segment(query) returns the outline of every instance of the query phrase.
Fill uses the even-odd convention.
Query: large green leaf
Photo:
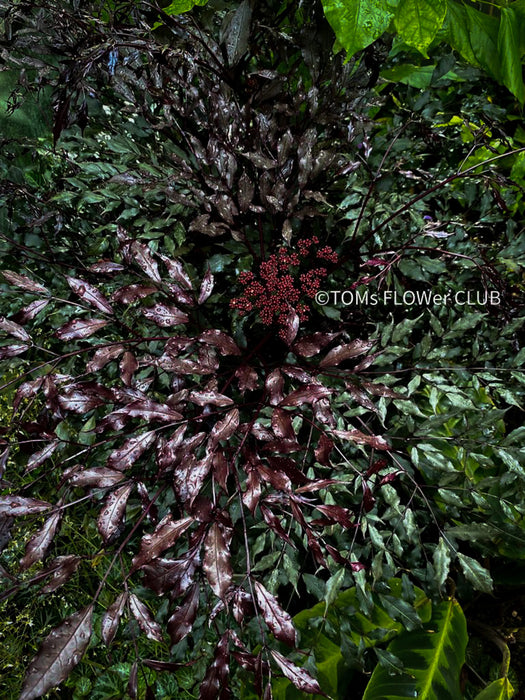
[[[345,49],[350,56],[369,45],[386,31],[394,15],[383,0],[323,0],[323,4],[325,16],[335,32],[339,46]]]
[[[447,699],[454,700],[461,697],[459,686],[460,671],[464,662],[466,645],[468,640],[464,615],[458,603],[454,599],[435,606],[431,620],[427,628],[401,634],[389,644],[388,651],[399,659],[403,663],[404,673],[392,676],[383,666],[377,665],[363,696],[363,700],[399,700],[417,697],[421,700]]]
[[[501,678],[491,683],[480,693],[476,696],[475,700],[510,700],[514,694],[514,690],[507,678]]]
[[[416,48],[425,56],[427,56],[427,49],[443,24],[447,11],[447,0],[401,0],[396,10],[394,22],[397,31],[401,39],[407,44]]]
[[[520,49],[520,18],[511,7],[507,8],[503,7],[501,11],[500,23],[497,44],[500,63],[500,68],[502,80],[504,84],[518,99],[522,104],[525,100],[525,88],[522,75],[522,63]]]

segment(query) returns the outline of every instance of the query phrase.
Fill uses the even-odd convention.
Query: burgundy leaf
[[[230,469],[228,461],[225,456],[222,448],[217,448],[214,453],[212,462],[214,478],[221,487],[226,493],[227,489],[226,484],[227,478],[230,472]]]
[[[278,517],[265,505],[261,505],[261,512],[266,523],[277,535],[294,548],[296,548],[294,544],[282,526]]]
[[[284,472],[272,469],[261,463],[257,463],[256,467],[258,472],[263,479],[271,484],[275,489],[287,492],[291,492],[291,483],[289,478]]]
[[[315,448],[314,452],[316,460],[323,466],[330,466],[330,459],[329,461],[330,454],[334,447],[334,442],[323,433],[322,433],[319,440],[318,446]]]
[[[103,641],[106,646],[110,646],[114,638],[119,625],[127,598],[127,593],[123,591],[116,599],[107,610],[104,615],[101,622],[101,636]]]
[[[168,440],[161,439],[157,444],[157,462],[160,469],[164,470],[174,466],[177,461],[178,448],[182,444],[187,427],[186,425],[182,425],[177,428],[170,439]]]
[[[44,512],[52,507],[50,503],[43,501],[26,497],[8,495],[6,496],[0,496],[0,516],[20,516]]]
[[[45,556],[50,545],[54,537],[61,518],[61,511],[56,511],[47,519],[42,527],[29,541],[26,546],[24,556],[20,562],[21,570],[25,570],[37,561],[41,561]]]
[[[93,468],[87,468],[79,471],[75,468],[70,472],[65,472],[64,475],[68,477],[71,485],[82,487],[86,486],[91,487],[107,488],[115,485],[125,478],[124,474],[120,471],[114,470],[104,467],[95,467]]]
[[[191,632],[197,614],[199,603],[199,584],[193,584],[182,603],[174,612],[170,617],[167,623],[167,629],[172,645],[179,643],[185,637]]]
[[[296,489],[295,488],[295,493],[312,492],[324,489],[330,486],[338,483],[338,481],[333,479],[321,479],[319,480],[315,480]]]
[[[166,404],[160,404],[148,399],[144,399],[131,402],[117,412],[132,417],[141,417],[149,422],[156,420],[167,423],[181,420],[183,416]]]
[[[251,595],[242,589],[238,587],[233,598],[233,614],[236,621],[241,624],[245,616],[249,615],[253,617],[254,609]]]
[[[30,346],[26,344],[14,344],[0,347],[0,360],[9,358],[14,357],[23,353],[28,350]]]
[[[321,368],[336,366],[343,361],[365,353],[372,348],[376,341],[365,341],[357,339],[347,344],[338,346],[329,351],[327,355],[322,359],[319,365]]]
[[[383,469],[387,467],[388,463],[387,459],[381,458],[372,463],[367,470],[365,475],[367,479],[368,478],[377,473]]]
[[[157,287],[150,285],[136,284],[132,284],[121,288],[114,292],[111,297],[112,300],[123,304],[129,304],[135,301],[146,297],[158,291]]]
[[[265,383],[265,388],[268,393],[270,405],[275,406],[279,404],[283,398],[284,379],[279,369],[274,369],[267,377]]]
[[[245,390],[254,391],[258,386],[258,375],[255,369],[246,365],[242,365],[234,372],[238,382],[239,391],[244,392]]]
[[[228,632],[225,631],[216,647],[214,657],[214,661],[208,669],[200,688],[199,700],[227,700],[231,697],[227,682],[229,671],[228,636]]]
[[[19,311],[16,315],[16,319],[18,323],[23,324],[35,318],[49,303],[49,299],[37,299]]]
[[[313,694],[319,694],[327,697],[321,690],[318,682],[304,669],[297,666],[287,659],[277,651],[271,650],[271,654],[285,676],[297,688],[303,692]]]
[[[255,469],[249,467],[246,483],[246,489],[242,495],[242,500],[245,506],[254,514],[256,508],[258,504],[261,494],[260,479]]]
[[[283,438],[291,440],[295,440],[295,432],[292,425],[292,421],[289,413],[281,408],[277,407],[272,411],[271,423],[272,429],[277,438]]]
[[[89,605],[81,611],[74,614],[65,620],[46,637],[37,655],[30,663],[19,700],[34,700],[41,697],[68,677],[73,668],[79,663],[89,643],[92,632],[92,621],[93,605]]]
[[[127,469],[134,464],[141,455],[155,442],[156,436],[156,431],[148,431],[136,437],[130,438],[124,442],[122,446],[111,453],[107,461],[107,466],[111,468],[123,471]]]
[[[151,249],[146,245],[135,240],[130,245],[130,252],[133,258],[146,274],[149,277],[156,282],[160,282],[162,281],[158,271],[158,266],[153,257]]]
[[[166,371],[184,375],[191,374],[203,375],[215,373],[215,368],[187,359],[179,358],[175,358],[165,354],[158,359],[158,365]]]
[[[300,326],[300,319],[294,308],[290,306],[288,310],[283,315],[279,317],[279,322],[282,326],[283,333],[282,337],[285,343],[290,346],[296,337]]]
[[[152,321],[161,327],[170,327],[187,323],[189,319],[188,315],[176,307],[158,303],[150,308],[143,308],[142,313],[147,319]]]
[[[330,395],[333,391],[320,384],[310,384],[293,391],[287,396],[279,402],[279,406],[299,406],[304,403],[312,403],[319,399]]]
[[[203,304],[210,296],[212,292],[214,285],[214,277],[209,267],[202,281],[201,286],[199,291],[198,302],[199,305]]]
[[[375,498],[373,497],[372,492],[370,488],[365,480],[362,481],[363,495],[363,506],[366,513],[370,512],[373,508],[375,504]]]
[[[77,383],[65,388],[58,397],[59,406],[63,409],[75,412],[75,413],[84,414],[91,410],[100,406],[113,399],[113,395],[111,390],[91,381],[90,383]]]
[[[277,600],[260,582],[256,581],[254,585],[258,606],[266,623],[276,638],[290,646],[295,646],[296,642],[296,632],[289,614],[281,608]]]
[[[338,523],[348,529],[355,527],[351,519],[352,515],[347,508],[337,505],[317,505],[316,503],[315,508],[318,510],[330,520]]]
[[[83,339],[92,335],[102,328],[108,325],[109,321],[100,319],[75,319],[65,324],[55,332],[55,336],[62,340],[67,341],[77,339]]]
[[[123,356],[121,361],[119,365],[120,374],[123,384],[128,387],[131,387],[132,383],[133,376],[136,371],[139,367],[139,364],[134,354],[130,351],[126,351]]]
[[[214,405],[219,407],[223,407],[234,403],[230,397],[215,391],[194,391],[189,394],[189,399],[191,402],[201,406],[208,404]]]
[[[119,531],[125,512],[127,501],[134,486],[132,482],[118,488],[107,496],[104,504],[97,521],[97,525],[99,532],[106,544],[114,534]]]
[[[65,277],[71,289],[82,299],[97,309],[105,313],[113,314],[114,312],[108,300],[94,287],[88,283],[80,279],[69,276]]]
[[[122,271],[126,268],[121,264],[106,260],[100,260],[88,267],[88,270],[95,273],[106,274],[110,274]]]
[[[332,428],[336,427],[337,423],[332,410],[330,401],[326,397],[313,402],[312,407],[315,418],[318,422],[328,426],[328,427]]]
[[[41,388],[44,382],[44,377],[40,377],[35,380],[22,383],[18,389],[13,401],[13,410],[16,411],[22,400],[31,398],[36,395]]]
[[[135,660],[132,664],[128,680],[127,689],[127,693],[132,700],[134,700],[137,698],[138,684],[138,662]]]
[[[215,444],[222,440],[226,440],[231,437],[239,425],[239,410],[236,408],[228,412],[223,419],[218,421],[213,427],[210,434],[210,443]]]
[[[223,599],[232,582],[232,578],[233,574],[230,561],[230,552],[228,548],[222,531],[216,522],[212,524],[209,530],[204,543],[204,553],[203,568],[211,588],[217,597]]]
[[[407,399],[408,397],[395,391],[388,387],[383,384],[378,384],[370,382],[362,381],[362,386],[368,393],[376,396],[380,396],[399,399]]]
[[[152,534],[146,534],[142,539],[139,553],[133,558],[131,572],[135,571],[157,557],[164,551],[173,545],[176,541],[191,525],[194,521],[194,517],[186,517],[180,520],[173,522],[171,514],[167,514],[157,526]]]
[[[289,458],[276,456],[272,455],[268,455],[266,459],[272,468],[284,472],[289,477],[292,483],[302,485],[309,483],[310,480],[306,476],[297,466],[295,461]]]
[[[41,284],[35,282],[26,276],[14,272],[9,270],[3,270],[2,274],[11,284],[24,290],[36,293],[42,293],[49,296],[50,294],[49,290]]]
[[[360,444],[366,444],[378,450],[387,450],[391,448],[388,443],[382,436],[367,435],[358,430],[333,430],[332,434],[344,440],[348,440]]]
[[[124,346],[119,344],[111,345],[97,349],[91,360],[86,364],[86,372],[90,373],[98,371],[111,361],[119,357],[124,350]]]
[[[243,213],[247,211],[252,201],[255,190],[254,185],[244,169],[238,181],[238,190],[237,199],[240,211]]]
[[[81,562],[81,557],[74,555],[67,555],[65,556],[59,556],[51,562],[43,573],[52,573],[52,577],[48,583],[41,589],[41,593],[45,594],[53,592],[59,588],[71,578],[78,568]]]
[[[219,352],[223,355],[241,355],[241,351],[233,339],[225,333],[216,329],[209,329],[204,331],[198,336],[198,340],[218,348]]]
[[[147,607],[135,594],[131,593],[129,596],[130,611],[137,621],[140,627],[148,638],[159,642],[163,641],[162,631],[159,624],[153,619],[149,610]]]
[[[59,444],[59,440],[57,439],[52,441],[41,450],[31,455],[28,460],[26,469],[26,473],[27,473],[35,469],[45,462],[55,451]]]
[[[352,369],[354,373],[363,371],[373,364],[377,358],[382,354],[382,350],[373,354],[369,355],[362,360]]]
[[[296,366],[286,364],[282,366],[282,372],[291,378],[296,379],[304,384],[308,384],[313,382],[312,374],[297,366]]]
[[[173,260],[166,256],[161,254],[159,256],[164,263],[168,271],[169,276],[187,290],[192,290],[192,285],[191,280],[187,274],[181,262],[176,260]]]
[[[182,501],[187,502],[190,507],[202,488],[205,479],[211,469],[213,453],[207,452],[201,460],[196,460],[193,455],[184,468],[179,468],[175,473],[174,485],[177,493]]]
[[[19,340],[26,341],[30,342],[31,340],[29,335],[25,329],[21,326],[14,322],[9,320],[2,316],[0,316],[0,329],[4,330],[10,335],[19,339]]]
[[[189,550],[181,557],[175,560],[160,558],[156,559],[150,563],[143,566],[142,569],[144,575],[143,584],[159,595],[169,592],[174,599],[185,594],[194,581],[195,573],[201,562],[200,555],[200,542],[194,547]]]
[[[194,296],[187,291],[182,289],[176,284],[172,283],[168,283],[167,286],[171,295],[175,302],[191,307],[195,306],[195,301]]]
[[[338,333],[324,333],[318,332],[311,335],[308,335],[301,338],[293,344],[293,350],[299,355],[303,357],[310,357],[314,356],[324,347],[340,334]]]

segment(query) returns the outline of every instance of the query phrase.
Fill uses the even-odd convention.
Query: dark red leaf
[[[104,467],[100,467],[88,468],[78,471],[78,467],[74,467],[71,471],[64,472],[64,476],[68,477],[71,485],[82,487],[86,486],[91,487],[107,488],[115,485],[125,478],[122,472]]]
[[[122,271],[126,268],[121,264],[106,260],[100,260],[88,267],[88,270],[95,273],[106,274],[110,274]]]
[[[256,464],[257,470],[262,479],[270,483],[275,489],[287,492],[291,492],[291,483],[289,478],[284,472],[272,469],[260,462]]]
[[[315,507],[318,510],[330,520],[336,522],[349,529],[355,526],[351,519],[352,515],[348,509],[338,505],[332,505],[316,504]]]
[[[12,344],[14,345],[0,346],[0,360],[1,360],[17,356],[27,351],[30,346],[26,344]]]
[[[241,351],[237,345],[231,337],[225,333],[216,329],[209,329],[202,332],[198,337],[199,341],[216,347],[222,355],[241,355]]]
[[[56,533],[61,517],[61,511],[56,511],[47,519],[42,527],[27,543],[24,556],[20,562],[20,566],[21,570],[25,570],[37,561],[41,561],[45,556],[50,545]]]
[[[11,517],[22,516],[32,514],[40,513],[52,508],[51,504],[47,502],[31,498],[11,495],[0,496],[0,515]]]
[[[387,459],[382,458],[375,461],[367,470],[365,476],[368,478],[377,473],[386,467],[387,467],[388,463]]]
[[[19,700],[34,700],[41,697],[64,680],[81,659],[89,643],[92,632],[92,621],[93,605],[89,605],[81,611],[74,614],[65,620],[46,637],[37,655],[30,663]]]
[[[330,454],[334,447],[334,442],[323,433],[322,433],[320,437],[318,445],[315,449],[314,452],[316,460],[323,466],[330,466],[330,459],[329,461]]]
[[[286,411],[278,407],[273,409],[271,420],[272,429],[277,438],[283,438],[291,440],[296,440],[295,432],[293,428],[290,414]]]
[[[154,620],[148,608],[135,594],[131,593],[129,596],[130,611],[137,621],[140,627],[147,637],[155,641],[162,642],[163,638],[162,631],[159,624]]]
[[[188,290],[192,290],[192,285],[190,277],[187,274],[181,262],[176,260],[173,260],[166,256],[161,254],[159,256],[164,263],[168,271],[169,276]]]
[[[152,321],[161,327],[170,327],[187,323],[189,319],[188,315],[173,305],[166,305],[161,303],[157,303],[152,308],[143,308],[142,313],[147,319]]]
[[[194,521],[194,517],[186,517],[174,522],[171,514],[167,514],[155,529],[153,533],[144,535],[142,539],[139,552],[132,560],[132,572],[140,568],[153,559],[157,558],[159,554],[172,546],[177,540],[191,525]]]
[[[113,393],[108,389],[94,382],[87,383],[76,383],[65,388],[58,397],[58,401],[59,405],[62,409],[72,411],[76,413],[83,414],[108,402],[113,400]]]
[[[9,320],[2,316],[0,316],[0,329],[3,330],[10,335],[19,339],[23,341],[31,342],[30,336],[25,329],[21,326],[14,322]]]
[[[121,288],[114,292],[111,297],[112,300],[123,304],[129,304],[135,301],[146,297],[158,291],[157,287],[150,285],[136,284],[132,284]]]
[[[111,453],[107,461],[108,467],[119,470],[124,471],[134,464],[137,460],[156,440],[156,431],[148,431],[141,434],[137,437],[129,438],[122,446]]]
[[[27,323],[29,321],[35,318],[49,303],[49,299],[37,299],[19,311],[16,315],[16,321],[21,324]]]
[[[81,562],[81,557],[74,555],[68,555],[64,556],[60,556],[50,562],[43,573],[53,574],[48,583],[41,589],[41,593],[45,594],[53,592],[59,588],[71,578],[78,568]]]
[[[107,496],[97,521],[97,525],[99,532],[106,544],[113,535],[119,531],[125,512],[127,501],[134,486],[132,482],[118,488]]]
[[[313,694],[319,694],[327,697],[321,690],[318,682],[304,669],[297,666],[287,659],[277,651],[271,650],[271,654],[285,676],[297,688],[303,692]]]
[[[388,443],[382,436],[367,435],[358,430],[332,430],[332,434],[342,439],[354,442],[358,444],[365,444],[369,445],[375,449],[382,450],[387,450],[391,448]]]
[[[144,399],[131,402],[117,412],[132,417],[137,417],[145,419],[149,422],[156,421],[168,423],[180,420],[184,417],[166,404],[160,404],[148,399]]]
[[[203,304],[210,296],[212,292],[214,285],[214,277],[209,267],[202,281],[199,292],[198,301],[199,305]]]
[[[119,357],[124,350],[124,346],[119,344],[111,345],[97,349],[91,360],[86,364],[86,372],[90,373],[92,372],[96,372],[102,368],[111,361]]]
[[[102,328],[108,325],[109,321],[100,319],[75,319],[65,324],[55,332],[55,336],[62,340],[67,341],[77,339],[83,339],[92,335]]]
[[[291,539],[282,526],[278,517],[265,505],[261,505],[261,512],[265,521],[270,528],[280,537],[291,546],[296,549],[296,547]]]
[[[198,611],[200,592],[198,583],[191,586],[191,587],[182,603],[174,612],[170,617],[167,623],[167,629],[172,645],[179,643],[185,636],[190,633]]]
[[[230,470],[228,461],[225,456],[222,448],[217,448],[214,453],[212,462],[214,478],[224,491],[227,491],[226,483]]]
[[[211,588],[218,598],[223,599],[231,584],[233,574],[230,559],[230,552],[222,531],[217,522],[211,525],[204,543],[204,553],[203,568]]]
[[[407,399],[408,397],[395,391],[383,384],[363,381],[361,386],[370,394],[376,396],[380,396],[399,399]]]
[[[223,419],[218,421],[213,427],[210,434],[210,444],[215,445],[221,440],[226,440],[231,437],[239,425],[239,410],[236,408],[228,412]]]
[[[284,472],[294,484],[304,485],[310,481],[306,476],[297,466],[295,461],[290,458],[268,455],[266,459],[270,465],[274,470],[278,470]]]
[[[131,387],[134,374],[139,367],[139,364],[134,354],[130,351],[126,351],[123,356],[121,361],[119,365],[120,374],[123,384],[128,387]]]
[[[158,266],[153,257],[151,249],[146,245],[136,240],[134,240],[129,246],[131,256],[147,275],[149,277],[156,282],[160,282],[162,281],[158,271]]]
[[[310,384],[293,391],[287,396],[279,402],[279,406],[299,406],[305,403],[312,403],[319,399],[330,395],[333,391],[320,384]]]
[[[35,469],[45,462],[55,451],[59,444],[59,440],[57,439],[52,441],[42,449],[35,453],[30,456],[27,463],[26,472],[27,473]]]
[[[209,404],[220,407],[222,407],[233,404],[233,400],[229,397],[216,391],[192,391],[189,395],[189,401],[198,405],[203,406]]]
[[[258,375],[255,369],[246,365],[242,365],[236,369],[235,373],[238,383],[239,391],[243,392],[247,390],[252,391],[258,387]]]
[[[245,506],[254,514],[256,508],[258,504],[261,494],[260,479],[256,471],[253,467],[248,467],[248,474],[246,482],[246,489],[242,495],[242,500]]]
[[[273,369],[267,377],[265,383],[265,388],[269,398],[270,405],[275,406],[279,404],[282,401],[283,397],[284,379],[279,369]]]
[[[114,312],[108,300],[104,296],[103,294],[90,284],[80,279],[69,276],[65,277],[71,289],[82,299],[97,309],[105,313],[113,314]]]
[[[119,625],[127,598],[127,593],[123,591],[116,599],[107,610],[104,615],[101,622],[101,637],[106,646],[108,646],[112,643]]]
[[[134,661],[131,667],[128,680],[127,689],[127,693],[132,700],[134,700],[137,698],[138,682],[138,662]]]
[[[49,296],[50,294],[49,290],[41,284],[35,282],[28,277],[9,270],[3,270],[2,275],[13,285],[24,290]]]
[[[281,608],[277,600],[260,582],[256,581],[254,587],[258,606],[264,620],[276,638],[281,641],[292,647],[296,645],[296,632],[289,614]]]
[[[214,661],[208,669],[201,685],[199,699],[202,700],[227,700],[231,697],[227,682],[229,671],[228,632],[225,632],[216,647],[214,657]]]
[[[299,355],[303,357],[311,357],[315,355],[329,343],[341,333],[324,333],[318,332],[313,334],[302,337],[293,344],[293,350]]]
[[[296,337],[300,326],[300,320],[298,315],[291,305],[286,313],[279,317],[279,322],[282,327],[283,333],[282,337],[286,344],[290,346]]]
[[[201,562],[200,555],[200,542],[197,546],[190,549],[181,557],[175,560],[160,558],[144,565],[142,569],[144,575],[143,584],[159,595],[169,592],[173,598],[177,598],[186,593],[189,588],[193,583],[196,571]]]
[[[372,348],[376,341],[365,341],[357,339],[347,344],[338,346],[329,351],[325,357],[321,361],[319,365],[321,368],[336,366],[345,360],[352,358],[365,353]]]

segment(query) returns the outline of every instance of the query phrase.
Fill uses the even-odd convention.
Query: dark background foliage
[[[441,627],[443,606],[450,605],[450,639],[466,645],[462,604],[471,635],[461,692],[472,698],[491,680],[509,676],[498,660],[502,648],[522,649],[520,599],[513,587],[523,574],[523,152],[524,136],[511,95],[442,48],[403,79],[415,56],[383,39],[349,62],[332,52],[333,36],[317,3],[245,2],[232,8],[216,4],[175,16],[147,3],[84,6],[66,2],[3,6],[4,90],[9,104],[2,158],[2,340],[3,388],[1,533],[5,697],[39,698],[61,682],[55,697],[304,697],[313,694],[345,698],[350,683],[362,690],[385,668],[403,677],[403,645],[422,645],[423,623]],[[386,291],[408,300],[431,293],[449,297],[449,303],[372,303]],[[251,297],[243,280],[248,272],[264,291]],[[523,671],[518,660],[511,673],[517,691]],[[326,291],[329,304],[315,303],[314,291]],[[461,662],[450,685],[459,693]]]

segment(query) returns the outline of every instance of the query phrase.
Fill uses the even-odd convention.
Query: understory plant
[[[189,698],[345,696],[349,682],[357,682],[367,698],[382,697],[384,674],[393,673],[405,698],[433,683],[456,694],[467,637],[460,601],[494,590],[493,574],[508,560],[523,558],[523,462],[522,237],[523,139],[520,129],[490,130],[486,94],[476,72],[449,61],[433,66],[434,100],[383,80],[375,91],[374,56],[346,63],[332,53],[333,36],[316,3],[243,2],[230,9],[210,7],[180,16],[144,2],[80,10],[68,2],[3,8],[11,75],[23,65],[18,91],[53,96],[52,140],[7,140],[4,173],[0,360],[4,363],[0,517],[4,617],[26,627],[30,606],[50,609],[22,649],[5,646],[10,666],[26,662],[19,700],[42,697],[62,682],[78,697]],[[406,649],[426,645],[430,627],[444,643],[431,646],[436,678],[418,674]],[[472,119],[456,113],[460,94]],[[450,648],[458,653],[451,672],[446,672]]]

